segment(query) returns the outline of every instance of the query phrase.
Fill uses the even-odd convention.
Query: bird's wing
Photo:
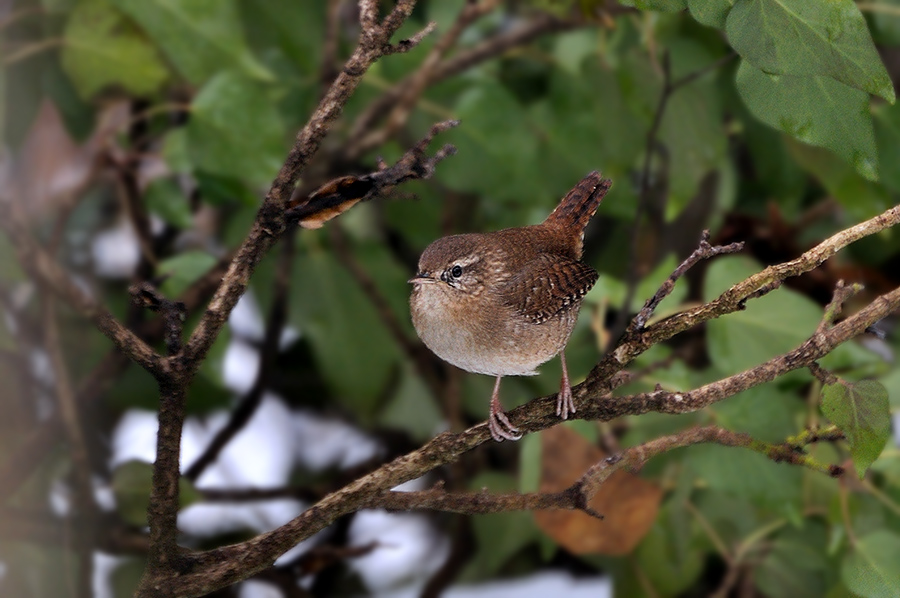
[[[540,323],[545,321],[582,298],[592,287],[598,279],[598,274],[593,268],[577,260],[556,255],[542,254],[529,262],[514,276],[499,289],[500,296],[503,301],[533,322]]]

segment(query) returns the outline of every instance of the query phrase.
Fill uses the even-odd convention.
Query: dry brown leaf
[[[621,555],[629,553],[653,526],[663,491],[656,485],[620,469],[604,482],[589,504],[590,508],[604,515],[604,519],[600,520],[580,511],[554,510],[535,511],[534,515],[538,526],[561,546],[573,554],[594,554]],[[541,432],[542,452],[540,491],[554,492],[566,489],[581,477],[587,469],[606,457],[603,451],[592,445],[579,434],[564,426],[557,426]]]

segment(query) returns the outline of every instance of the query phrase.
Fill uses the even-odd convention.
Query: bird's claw
[[[568,419],[569,414],[573,414],[577,411],[574,402],[573,395],[571,389],[568,385],[564,385],[561,389],[557,397],[556,412],[557,416],[564,420]]]
[[[492,411],[490,415],[488,423],[490,432],[493,439],[498,442],[505,440],[516,441],[522,438],[522,434],[519,429],[512,425],[504,411]]]

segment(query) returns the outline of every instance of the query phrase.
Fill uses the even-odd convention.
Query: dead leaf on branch
[[[603,515],[604,519],[600,520],[581,511],[555,510],[535,511],[534,515],[539,528],[572,554],[592,554],[623,555],[631,552],[650,529],[655,521],[663,491],[656,485],[623,470],[618,470],[609,477],[589,503],[590,508]],[[542,455],[540,492],[555,492],[565,490],[578,480],[587,469],[608,456],[574,431],[564,426],[556,426],[541,432]]]

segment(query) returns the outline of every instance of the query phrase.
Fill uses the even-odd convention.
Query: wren
[[[418,335],[429,349],[442,359],[464,370],[496,377],[490,404],[489,431],[496,441],[520,439],[522,434],[510,422],[499,401],[500,380],[505,375],[536,375],[535,368],[559,354],[562,366],[561,388],[557,398],[556,414],[563,419],[576,412],[569,380],[564,350],[576,321],[583,297],[597,281],[598,275],[594,269],[581,261],[584,231],[612,183],[595,170],[579,182],[541,224],[491,232],[454,235],[438,239],[426,248],[420,259],[416,276],[409,281],[413,285],[410,301],[412,320]]]

